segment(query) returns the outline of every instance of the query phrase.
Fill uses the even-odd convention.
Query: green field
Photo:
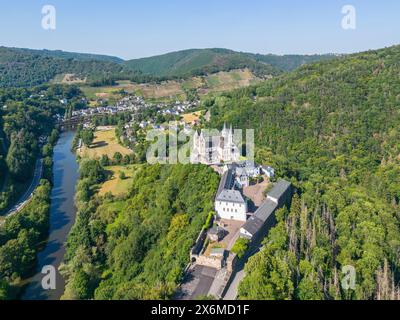
[[[107,181],[103,183],[99,191],[99,195],[104,195],[109,192],[115,196],[120,195],[126,194],[129,190],[132,185],[134,172],[136,167],[133,165],[129,165],[127,166],[114,166],[106,167],[106,170],[110,173],[109,178],[110,177]],[[120,179],[120,175],[121,171],[125,173],[125,179]]]
[[[102,155],[107,155],[111,160],[116,152],[120,153],[124,156],[132,153],[133,152],[129,149],[120,145],[115,135],[115,129],[109,130],[95,131],[95,138],[92,144],[89,148],[85,146],[77,150],[78,154],[82,157],[94,159],[100,159]]]

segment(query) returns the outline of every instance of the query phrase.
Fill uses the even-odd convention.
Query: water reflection
[[[78,166],[75,156],[70,150],[74,136],[74,132],[71,131],[62,133],[58,142],[54,150],[54,156],[53,177],[54,185],[51,195],[52,202],[51,203],[49,239],[44,249],[38,255],[38,261],[37,274],[33,276],[21,299],[30,300],[58,300],[63,293],[65,284],[64,280],[58,272],[58,268],[63,259],[65,252],[64,244],[68,234],[75,220],[76,210],[74,203],[75,187],[78,177]],[[41,283],[43,278],[42,269],[46,265],[53,265],[57,270],[57,275],[56,290],[43,290]]]

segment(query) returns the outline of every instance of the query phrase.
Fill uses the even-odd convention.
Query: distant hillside
[[[282,56],[274,55],[266,55],[237,52],[226,49],[192,49],[169,53],[162,55],[146,58],[131,60],[125,63],[130,69],[140,71],[146,74],[162,76],[172,76],[201,75],[223,71],[229,71],[233,69],[237,69],[248,68],[258,76],[272,75],[276,75],[284,71],[291,71],[304,64],[322,60],[333,59],[335,55],[286,55]]]
[[[105,62],[123,63],[125,61],[119,57],[104,55],[86,53],[82,53],[68,52],[60,50],[49,50],[45,49],[41,50],[30,49],[20,48],[8,48],[0,47],[6,49],[11,50],[14,52],[24,53],[36,55],[43,57],[49,57],[65,59],[71,59],[81,61],[88,61],[93,60]]]
[[[303,65],[315,62],[332,59],[338,56],[333,54],[315,55],[276,55],[270,54],[266,55],[258,54],[247,54],[255,58],[255,60],[269,64],[283,71],[292,71],[298,68]]]
[[[65,74],[71,75],[79,81],[85,81],[97,86],[114,84],[116,80],[128,80],[139,83],[158,82],[164,80],[179,79],[212,74],[224,71],[240,70],[249,69],[257,78],[265,78],[269,76],[275,76],[285,71],[290,71],[306,63],[334,57],[333,55],[316,56],[302,56],[298,55],[284,56],[265,55],[237,52],[226,49],[190,49],[147,58],[125,61],[117,57],[102,55],[58,51],[25,49],[0,47],[0,87],[26,87],[38,85],[56,79],[63,79]]]
[[[93,78],[100,77],[107,77],[111,75],[121,73],[123,70],[122,66],[114,62],[103,61],[99,60],[90,60],[89,55],[65,53],[61,52],[43,51],[20,49],[0,47],[0,87],[25,87],[37,85],[51,81],[57,74],[67,73],[76,74],[80,76],[89,76]]]
[[[229,71],[235,69],[242,69],[247,68],[259,75],[276,75],[280,73],[278,69],[262,61],[258,61],[250,55],[237,52],[225,49],[192,49],[168,53],[163,55],[127,61],[125,65],[133,70],[137,70],[150,75],[156,75],[166,77],[178,77],[203,75],[211,73],[215,73],[221,71]]]

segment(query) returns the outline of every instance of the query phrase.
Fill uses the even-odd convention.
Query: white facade
[[[241,236],[247,239],[253,239],[251,238],[255,235],[252,234],[244,228],[242,228],[244,227],[240,228],[240,232]]]
[[[220,134],[212,135],[207,134],[202,131],[199,133],[195,132],[193,139],[193,145],[191,153],[191,163],[200,163],[208,165],[211,165],[223,163],[230,163],[239,161],[240,157],[240,153],[239,149],[235,144],[233,140],[234,135],[232,129],[227,129],[224,125],[224,128]]]
[[[223,219],[229,220],[244,221],[244,223],[247,219],[247,205],[242,196],[240,192],[236,190],[223,190],[217,197],[215,201],[215,208],[218,218]]]
[[[278,204],[279,200],[279,199],[273,196],[267,195],[267,199],[272,201],[277,204]]]
[[[243,174],[244,175],[238,176],[236,178],[236,182],[239,188],[241,188],[248,187],[249,185],[249,178],[248,176]]]
[[[268,166],[266,167],[262,167],[262,170],[265,175],[269,178],[273,178],[275,175],[275,171],[272,167]]]
[[[247,219],[247,208],[246,204],[242,204],[230,202],[222,201],[216,201],[215,206],[218,218],[223,219],[229,220],[244,221],[244,223]]]

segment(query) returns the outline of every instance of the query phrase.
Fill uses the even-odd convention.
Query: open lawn
[[[89,100],[106,99],[110,101],[110,103],[118,100],[122,98],[122,96],[119,92],[119,90],[123,89],[122,87],[118,86],[111,86],[97,87],[85,86],[81,86],[81,89],[85,95]],[[91,105],[95,106],[95,103]]]
[[[128,192],[132,184],[135,167],[134,165],[129,165],[127,166],[111,166],[106,168],[107,171],[109,171],[109,178],[101,187],[99,191],[99,195],[104,195],[110,191],[113,195],[122,195]],[[121,171],[125,173],[125,179],[120,179],[120,175]]]
[[[95,138],[90,148],[84,146],[77,151],[80,156],[89,158],[94,159],[99,159],[103,155],[107,155],[111,160],[116,152],[120,152],[123,156],[132,153],[131,150],[119,144],[115,135],[115,130],[113,127],[111,130],[97,131],[95,133]]]
[[[182,115],[183,121],[188,124],[193,124],[200,119],[200,117],[202,113],[202,111],[197,111],[195,112]]]

